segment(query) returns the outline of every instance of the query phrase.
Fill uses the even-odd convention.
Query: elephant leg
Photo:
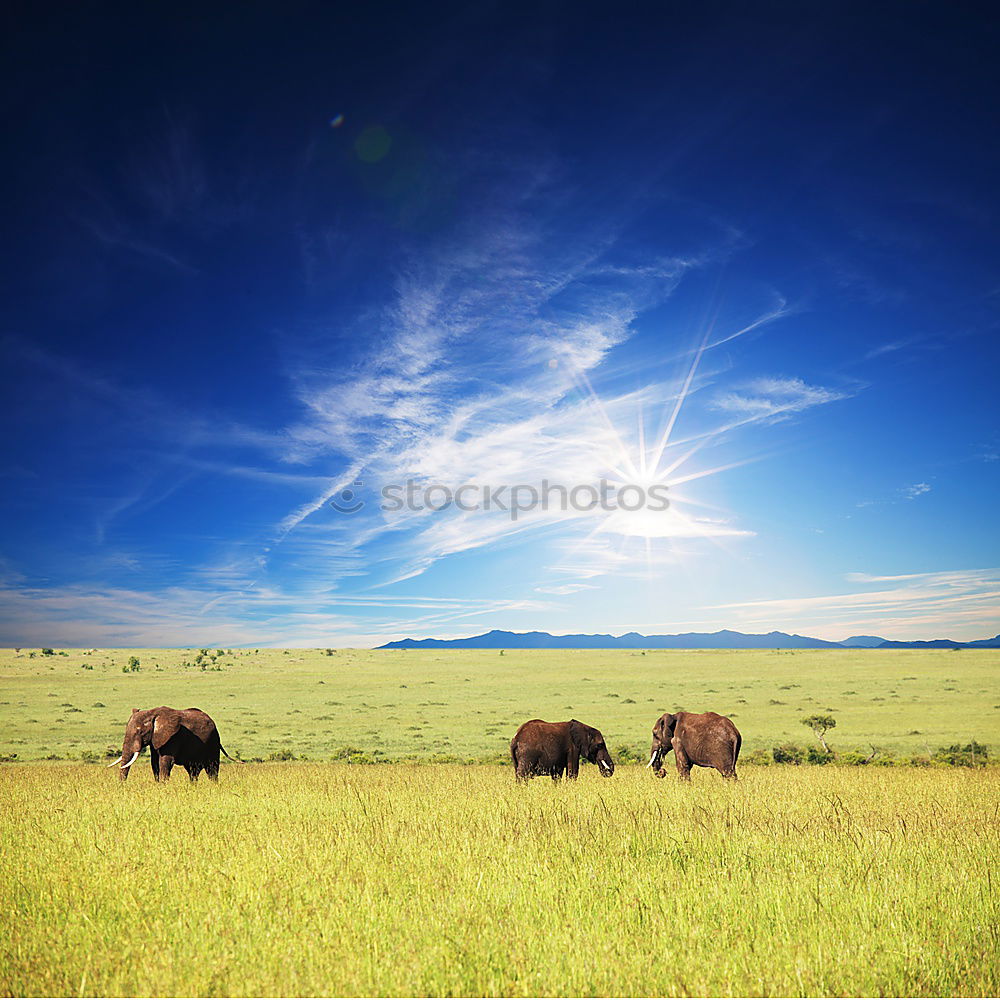
[[[150,758],[152,771],[155,782],[159,780],[159,762],[160,756],[159,752],[150,745]]]
[[[198,762],[191,762],[184,765],[191,782],[196,782],[202,769],[202,765]]]
[[[174,764],[174,757],[168,754],[161,753],[159,759],[159,781],[169,781],[171,771]]]
[[[686,781],[690,781],[691,762],[687,756],[681,748],[675,746],[674,750],[675,756],[675,761],[679,780]]]
[[[204,769],[209,779],[217,782],[219,773],[220,763],[218,759],[210,759],[204,763]]]
[[[566,768],[566,775],[568,780],[575,780],[578,778],[580,762],[580,755],[579,751],[575,745],[571,743],[568,752],[565,766]]]

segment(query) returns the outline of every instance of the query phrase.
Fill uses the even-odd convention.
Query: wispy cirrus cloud
[[[931,491],[931,486],[923,481],[903,488],[900,492],[905,500],[913,500]]]
[[[1000,568],[893,575],[847,574],[846,580],[863,588],[843,592],[806,597],[783,598],[712,605],[709,610],[724,611],[733,617],[733,627],[748,628],[768,626],[837,640],[862,632],[893,639],[923,639],[934,637],[970,640],[1000,633]]]
[[[869,499],[856,503],[857,508],[862,508],[910,502],[931,492],[933,487],[924,481],[898,488],[889,496],[878,499]]]
[[[268,646],[380,645],[386,635],[405,635],[458,627],[456,623],[526,612],[543,614],[552,606],[542,599],[489,599],[412,596],[342,596],[328,591],[296,592],[272,588],[230,589],[179,587],[148,590],[74,584],[38,588],[9,577],[0,587],[0,646],[57,645],[67,647],[101,646],[134,647],[263,645]]]
[[[597,589],[594,585],[583,583],[574,583],[570,584],[557,584],[535,587],[535,592],[560,596],[566,596],[590,589]]]
[[[771,421],[784,419],[812,408],[849,398],[856,392],[811,385],[796,377],[761,377],[748,381],[736,389],[717,394],[712,403],[715,409],[748,421]]]
[[[328,502],[360,478],[369,489],[413,479],[456,487],[464,483],[595,483],[605,475],[625,480],[642,478],[645,455],[673,411],[707,381],[705,377],[649,382],[644,389],[610,394],[592,389],[615,350],[629,340],[642,313],[668,299],[686,275],[720,259],[729,247],[632,263],[617,259],[614,235],[608,229],[584,233],[579,241],[567,240],[563,230],[547,231],[543,215],[526,210],[527,198],[494,230],[400,269],[393,305],[368,318],[378,332],[378,345],[345,376],[332,377],[311,351],[292,362],[292,380],[309,416],[291,430],[293,461],[316,462],[324,455],[343,458],[343,472],[307,502],[290,511],[277,528],[283,547],[309,518],[323,519]],[[594,516],[550,508],[536,510],[514,523],[509,517],[417,512],[374,521],[359,535],[367,543],[384,534],[399,556],[390,583],[412,578],[447,556],[508,541],[528,531],[578,521],[583,532],[594,529]],[[759,330],[791,313],[785,300],[778,296],[765,310],[728,330],[710,330],[697,354]],[[659,535],[738,537],[746,532],[697,517],[680,518],[676,508],[657,525]],[[636,413],[654,413],[648,445],[636,437]],[[372,517],[370,508],[357,521]]]

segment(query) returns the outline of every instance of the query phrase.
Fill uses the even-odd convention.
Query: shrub
[[[940,747],[933,755],[933,760],[951,766],[974,767],[983,767],[988,763],[989,747],[974,740],[965,745],[955,744],[948,747]]]
[[[141,666],[139,658],[133,655],[122,668],[122,673],[139,672]]]
[[[809,747],[806,754],[806,760],[809,764],[820,765],[825,765],[833,762],[836,758],[836,754],[831,751],[826,751],[813,747]]]
[[[12,763],[17,760],[18,754],[16,753],[7,753],[5,754],[0,754],[0,763]]]
[[[786,743],[772,748],[772,756],[775,763],[782,764],[792,764],[797,766],[801,764],[806,756],[806,752],[804,748],[792,743]]]
[[[54,655],[54,650],[51,648],[41,648],[41,654],[47,656]]]
[[[267,758],[268,761],[292,761],[296,759],[295,754],[289,748],[285,748],[270,753]]]
[[[340,747],[331,754],[330,761],[341,761],[350,764],[374,764],[378,762],[373,755],[368,753],[362,749],[354,747]],[[457,760],[449,760],[446,762],[456,762]]]
[[[768,766],[773,763],[772,753],[762,748],[759,748],[743,756],[742,762],[758,766]]]
[[[634,748],[626,744],[620,744],[615,750],[613,756],[616,762],[621,763],[645,763],[647,759],[643,751]]]

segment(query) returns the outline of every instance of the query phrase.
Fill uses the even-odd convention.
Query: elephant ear
[[[576,748],[581,756],[586,756],[589,752],[589,745],[590,741],[589,728],[575,719],[569,723],[570,739],[572,743]]]
[[[175,735],[180,727],[180,717],[176,712],[168,715],[154,715],[151,738],[151,744],[155,749],[159,749]]]
[[[654,734],[659,741],[665,746],[669,746],[673,733],[676,722],[676,716],[666,712],[657,722],[654,730]]]

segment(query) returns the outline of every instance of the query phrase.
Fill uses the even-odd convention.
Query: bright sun
[[[597,407],[612,444],[610,467],[612,488],[630,485],[642,488],[648,501],[632,510],[619,508],[602,519],[591,534],[617,534],[624,540],[637,538],[646,539],[646,559],[652,559],[650,541],[656,539],[719,539],[753,534],[731,526],[731,516],[687,493],[678,492],[680,487],[744,464],[749,460],[737,461],[714,467],[695,469],[691,463],[695,456],[732,426],[723,427],[677,443],[672,440],[684,403],[687,399],[708,338],[706,334],[679,389],[674,396],[672,409],[658,438],[651,444],[647,443],[643,412],[640,407],[636,417],[637,439],[631,447],[609,418],[601,400],[584,378],[585,387],[593,404]],[[650,496],[667,497],[668,503],[649,501]],[[712,517],[697,512],[694,508],[711,510]]]

